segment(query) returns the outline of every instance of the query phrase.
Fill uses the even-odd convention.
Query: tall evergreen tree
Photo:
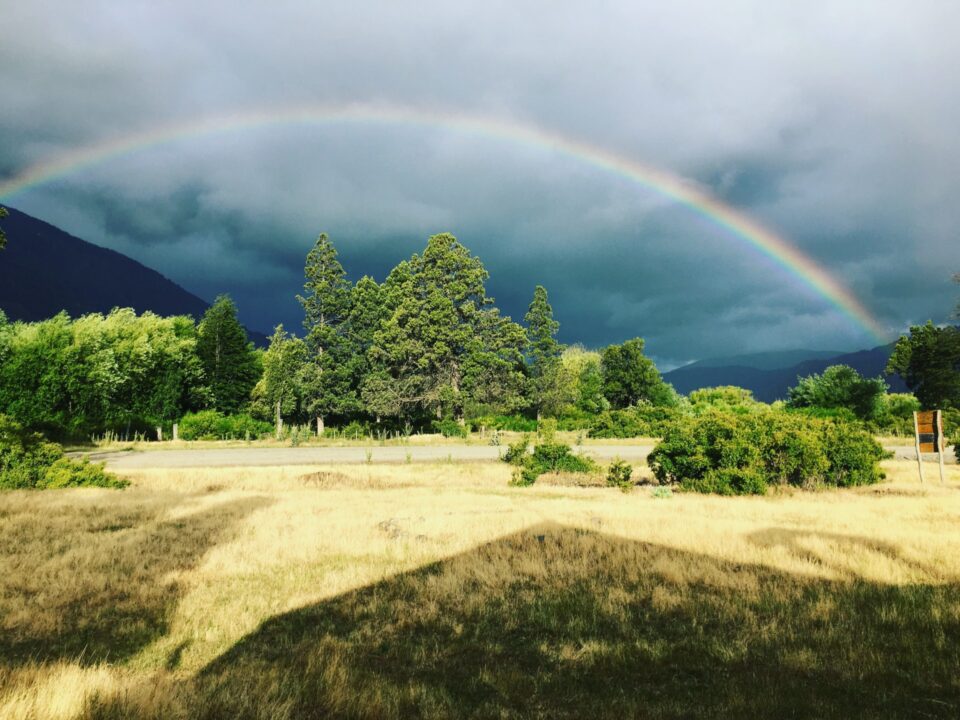
[[[370,356],[379,369],[376,385],[384,394],[396,399],[394,405],[408,409],[416,405],[441,416],[444,408],[461,420],[467,403],[507,400],[518,395],[522,376],[523,329],[501,316],[485,293],[485,284],[488,274],[482,263],[450,234],[431,236],[424,252],[397,266],[384,284],[384,304],[390,314],[375,334]]]
[[[532,399],[539,420],[544,411],[554,413],[559,411],[563,403],[560,373],[560,357],[564,348],[555,338],[560,326],[554,318],[546,290],[543,286],[537,285],[534,292],[534,296],[525,316],[527,341],[527,354],[530,364]]]
[[[305,311],[304,327],[306,332],[306,343],[311,355],[310,363],[304,366],[301,378],[304,394],[305,409],[315,417],[318,435],[323,433],[325,415],[350,411],[356,407],[355,394],[351,392],[349,363],[351,354],[344,327],[350,309],[350,284],[332,243],[325,233],[319,236],[306,257],[304,295],[296,296]]]
[[[201,361],[212,396],[214,408],[225,413],[234,413],[249,401],[251,392],[260,376],[261,369],[258,356],[243,327],[237,319],[237,308],[229,296],[221,294],[206,312],[199,326],[197,342],[197,354]]]
[[[0,249],[4,248],[6,244],[6,237],[1,227],[0,229]],[[8,211],[4,207],[0,207],[0,220],[8,215]]]

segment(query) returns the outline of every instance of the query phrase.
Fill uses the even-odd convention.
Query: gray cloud
[[[74,148],[185,120],[252,109],[269,111],[307,104],[386,103],[503,117],[553,130],[689,178],[796,244],[847,284],[892,331],[912,321],[945,320],[953,305],[952,271],[960,268],[960,174],[960,89],[951,77],[960,57],[953,35],[960,7],[949,2],[802,3],[739,2],[603,3],[594,6],[496,2],[442,3],[429,0],[415,7],[375,2],[341,4],[265,3],[36,2],[4,9],[0,47],[0,177]],[[513,317],[521,317],[536,282],[548,286],[565,341],[598,345],[642,334],[653,354],[667,363],[731,352],[804,346],[853,349],[872,340],[801,283],[728,233],[636,184],[569,157],[504,141],[435,128],[333,124],[313,127],[283,126],[189,138],[126,155],[17,196],[9,202],[83,237],[130,254],[205,297],[233,293],[248,324],[266,330],[277,321],[296,327],[303,257],[319,230],[330,232],[351,275],[382,278],[391,265],[420,248],[430,233],[451,230],[484,259],[491,272],[490,291]]]

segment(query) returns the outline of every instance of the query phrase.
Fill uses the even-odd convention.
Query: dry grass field
[[[647,487],[625,494],[613,489],[540,483],[530,488],[508,488],[509,467],[496,464],[138,471],[126,491],[84,489],[0,493],[0,718],[448,718],[452,717],[831,718],[960,717],[960,467],[949,466],[949,484],[918,485],[911,463],[887,462],[888,483],[850,491],[790,492],[758,499],[686,495],[655,499]]]

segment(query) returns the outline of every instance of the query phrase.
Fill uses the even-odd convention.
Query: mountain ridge
[[[735,385],[751,390],[757,399],[766,402],[786,399],[788,389],[796,385],[798,378],[821,373],[829,366],[842,364],[852,367],[865,377],[882,376],[890,387],[890,392],[908,392],[907,386],[898,375],[887,376],[884,371],[895,343],[891,343],[873,348],[824,357],[812,357],[790,366],[773,368],[761,368],[744,365],[716,365],[692,363],[663,374],[664,379],[672,384],[678,392],[685,394],[701,388],[725,385]],[[745,359],[752,356],[744,355],[734,357]],[[807,351],[814,355],[823,351]]]
[[[160,315],[190,315],[198,322],[210,304],[155,270],[121,253],[79,238],[43,220],[6,205],[9,215],[0,223],[7,237],[7,246],[0,254],[0,309],[12,320],[39,321],[65,311],[72,317],[90,313],[106,313],[117,307],[131,307],[138,313],[150,311]],[[259,347],[267,342],[265,334],[247,329],[248,336]]]

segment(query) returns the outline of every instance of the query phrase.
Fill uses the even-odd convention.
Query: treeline
[[[481,261],[449,234],[431,236],[424,251],[395,266],[381,285],[368,276],[350,284],[329,237],[321,234],[306,258],[304,293],[298,297],[306,314],[302,338],[278,325],[266,350],[255,350],[238,320],[236,307],[228,297],[219,297],[198,324],[188,317],[164,318],[127,309],[70,319],[65,313],[38,323],[9,322],[0,313],[0,410],[28,428],[59,438],[81,438],[108,433],[123,437],[169,431],[172,424],[188,416],[187,427],[264,429],[253,420],[269,420],[278,430],[285,424],[310,424],[321,434],[328,423],[405,430],[463,431],[468,419],[489,418],[489,424],[519,422],[545,415],[580,418],[642,402],[671,405],[679,401],[636,339],[596,352],[564,347],[555,340],[558,328],[545,289],[537,286],[523,326],[502,315],[486,292],[488,274]]]
[[[368,276],[351,284],[329,237],[320,235],[306,257],[304,292],[298,298],[304,310],[303,333],[299,336],[278,325],[266,350],[254,349],[237,318],[237,308],[226,295],[217,299],[198,324],[188,317],[165,318],[124,309],[72,319],[63,314],[39,323],[7,322],[0,312],[0,410],[25,428],[55,438],[85,439],[107,433],[120,437],[153,436],[157,428],[168,438],[172,424],[179,421],[184,439],[203,437],[255,437],[295,425],[321,435],[331,424],[358,436],[376,432],[440,431],[449,435],[465,434],[470,428],[534,431],[542,418],[554,418],[559,430],[579,429],[595,437],[661,436],[675,420],[700,416],[707,410],[745,414],[766,407],[741,388],[714,388],[681,397],[662,378],[639,337],[596,351],[562,346],[546,289],[537,285],[522,324],[502,315],[486,292],[487,270],[452,234],[431,236],[423,252],[399,263],[380,284]],[[853,422],[875,432],[911,433],[914,409],[942,407],[952,428],[960,418],[960,331],[928,325],[915,327],[899,342],[888,369],[903,376],[916,395],[890,395],[882,378],[863,378],[851,368],[838,366],[801,380],[775,409]]]

